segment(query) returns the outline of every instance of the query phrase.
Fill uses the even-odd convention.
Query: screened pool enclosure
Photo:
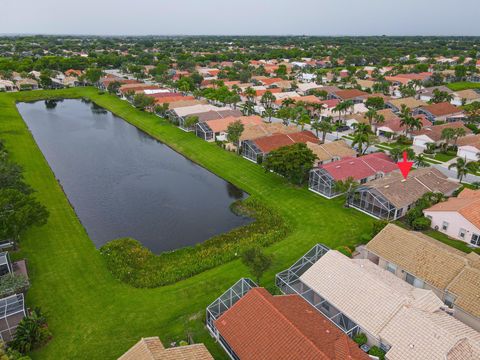
[[[376,218],[379,218],[387,220],[395,220],[399,218],[403,215],[403,208],[398,209],[382,195],[379,191],[372,187],[367,186],[363,186],[356,189],[354,193],[349,196],[348,200],[348,204]]]
[[[309,174],[309,189],[314,192],[328,198],[331,198],[341,194],[341,192],[336,189],[335,182],[332,176],[325,170],[321,168],[317,168],[311,170]]]
[[[12,340],[16,329],[19,323],[26,315],[26,311],[24,305],[24,299],[23,294],[16,294],[5,298],[0,299],[0,337],[3,341],[7,342]]]
[[[331,249],[321,244],[317,244],[295,263],[289,268],[281,272],[276,275],[276,286],[285,294],[298,294],[314,307],[351,338],[360,332],[360,327],[338,309],[302,282],[300,277],[324,255]]]
[[[211,334],[222,346],[232,359],[239,359],[239,358],[219,333],[215,325],[215,321],[226,311],[230,308],[253,288],[258,286],[250,278],[242,278],[238,281],[218,298],[207,307],[206,314],[206,324],[208,329]]]

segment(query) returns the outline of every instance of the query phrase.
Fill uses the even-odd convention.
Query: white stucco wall
[[[438,231],[439,231],[455,239],[463,241],[469,244],[473,233],[480,234],[480,229],[476,227],[471,223],[465,219],[462,215],[457,212],[451,211],[430,211],[424,210],[425,216],[431,216],[431,226],[434,230],[438,225]],[[465,237],[463,240],[459,235],[460,229],[465,229],[466,231]],[[442,230],[442,225],[445,220],[448,224],[447,230]]]

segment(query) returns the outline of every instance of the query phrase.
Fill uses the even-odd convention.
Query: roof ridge
[[[326,356],[323,352],[323,351],[319,349],[313,341],[302,333],[298,327],[291,321],[269,300],[265,297],[263,292],[259,291],[257,291],[266,302],[270,305],[272,309],[282,317],[287,323],[291,325],[295,332],[299,333],[302,337],[306,339],[306,341],[310,343],[318,352],[324,356]],[[311,305],[306,302],[300,295],[292,294],[290,295],[296,295],[295,298],[297,298],[297,296],[303,301],[310,307]],[[269,295],[271,295],[272,299],[275,297],[269,293],[265,288],[263,288]],[[317,311],[319,310],[313,309],[311,310],[313,311]],[[326,319],[328,322],[330,322],[330,320]],[[321,316],[325,317],[323,314]],[[255,288],[258,289],[260,288]]]

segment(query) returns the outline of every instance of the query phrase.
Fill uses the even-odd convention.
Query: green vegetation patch
[[[192,276],[206,270],[235,259],[245,250],[253,245],[266,246],[282,239],[287,235],[288,231],[281,216],[273,210],[266,207],[256,200],[250,198],[244,201],[236,201],[231,208],[238,214],[255,218],[256,222],[234,229],[227,233],[216,236],[204,242],[191,247],[187,247],[177,250],[156,255],[142,245],[136,240],[129,238],[125,238],[112,241],[101,247],[101,252],[107,263],[108,268],[116,278],[135,287],[155,287],[170,284]]]
[[[446,86],[453,91],[459,91],[469,89],[480,89],[480,83],[466,82],[454,82],[456,83],[451,83]]]

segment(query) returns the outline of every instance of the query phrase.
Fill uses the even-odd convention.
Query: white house
[[[480,246],[480,190],[476,190],[464,189],[457,198],[453,197],[444,202],[441,202],[423,211],[425,216],[431,220],[431,227],[451,237],[465,242],[474,246]]]
[[[460,138],[457,142],[458,148],[457,152],[457,156],[465,159],[471,161],[475,161],[480,160],[480,134],[475,135],[467,136]]]

